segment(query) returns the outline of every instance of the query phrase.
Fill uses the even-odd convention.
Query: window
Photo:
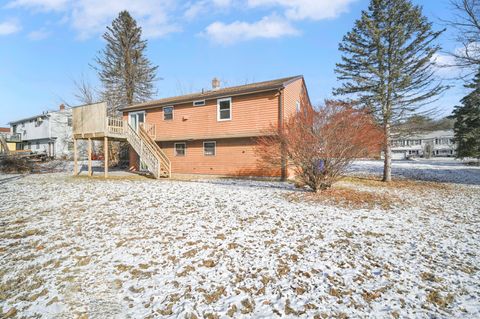
[[[186,143],[174,143],[174,150],[175,156],[185,156],[186,154]]]
[[[168,107],[163,107],[164,120],[172,120],[173,118],[173,106],[166,106]]]
[[[203,142],[204,150],[204,155],[207,156],[215,156],[216,152],[216,142],[214,141]]]
[[[195,106],[204,106],[205,104],[205,100],[197,100],[199,101],[194,101],[193,104]]]
[[[36,145],[36,146],[37,151],[40,147],[40,144],[37,140]]]
[[[68,118],[67,120],[67,124],[70,128],[72,125],[72,118]]]
[[[300,113],[301,109],[300,102],[298,101],[296,101],[296,112],[299,113]]]
[[[224,98],[226,99],[221,99],[217,100],[217,119],[218,121],[222,121],[231,120],[232,116],[232,103],[231,98]]]

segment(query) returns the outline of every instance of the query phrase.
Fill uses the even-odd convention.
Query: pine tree
[[[128,11],[122,11],[107,29],[103,36],[106,42],[106,46],[96,58],[97,67],[95,68],[103,85],[103,99],[109,103],[114,112],[121,107],[148,100],[152,98],[156,93],[154,86],[158,66],[154,66],[145,55],[145,51],[147,46],[147,41],[141,38],[142,30],[131,16]]]
[[[432,25],[422,14],[421,7],[412,5],[409,0],[371,0],[368,10],[362,12],[360,19],[356,21],[353,29],[345,35],[338,48],[342,53],[342,62],[336,65],[337,78],[342,82],[342,86],[334,91],[336,95],[348,95],[361,107],[370,109],[382,126],[384,133],[384,153],[385,157],[383,181],[391,181],[391,142],[392,126],[415,113],[425,104],[446,88],[435,80],[432,57],[441,48],[433,43],[443,31],[432,31]]]
[[[461,158],[470,157],[476,158],[480,160],[480,68],[472,83],[464,86],[473,90],[461,100],[462,105],[455,107],[452,117],[456,120],[454,126],[454,133],[455,141],[457,144],[457,157]]]

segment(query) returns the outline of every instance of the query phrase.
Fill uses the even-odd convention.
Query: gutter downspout
[[[278,128],[279,132],[282,132],[284,128],[284,93],[283,88],[279,90],[278,107]],[[285,181],[287,177],[287,172],[286,168],[287,166],[285,146],[282,142],[281,146],[281,181]]]

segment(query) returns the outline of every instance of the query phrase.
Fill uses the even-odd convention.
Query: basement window
[[[173,120],[173,106],[166,106],[168,107],[163,107],[164,120]]]
[[[215,156],[216,152],[216,142],[214,141],[205,141],[207,142],[203,142],[204,150],[204,155],[207,156]]]
[[[217,102],[217,119],[218,121],[222,121],[231,120],[232,118],[232,102],[231,98],[226,98],[222,99],[218,99]]]
[[[194,101],[193,104],[193,106],[204,106],[206,104],[205,100],[197,100],[199,101]]]
[[[174,143],[174,152],[175,156],[185,156],[186,154],[186,143]]]

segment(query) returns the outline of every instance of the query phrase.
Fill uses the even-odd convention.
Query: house
[[[72,145],[72,126],[71,111],[62,104],[57,111],[48,111],[38,115],[10,122],[11,130],[12,134],[18,134],[21,141],[20,145],[17,149],[29,150],[33,153],[42,153],[48,156],[57,158],[69,156]]]
[[[124,141],[130,145],[129,153],[131,169],[150,171],[156,178],[170,177],[172,173],[183,174],[206,174],[240,176],[272,176],[287,177],[287,166],[285,161],[277,168],[266,168],[256,155],[255,150],[257,138],[270,133],[272,129],[280,129],[287,119],[304,109],[312,108],[303,76],[296,76],[226,88],[220,88],[218,79],[212,80],[212,89],[192,94],[161,99],[129,106],[122,109],[122,119],[107,115],[107,104],[103,102],[79,106],[72,108],[74,175],[78,175],[78,140],[87,140],[88,168],[88,175],[92,175],[92,141],[103,141],[103,149],[108,149],[111,141]],[[104,152],[104,175],[108,177],[108,152]]]
[[[21,142],[19,134],[13,134],[10,127],[0,127],[1,152],[5,152],[6,150],[11,151],[15,151],[21,149]]]
[[[130,106],[122,109],[124,119],[135,129],[141,124],[147,128],[154,128],[153,139],[170,161],[172,173],[189,174],[204,174],[246,176],[269,176],[273,175],[286,177],[287,173],[285,165],[274,170],[264,168],[255,154],[256,138],[266,134],[272,126],[279,127],[288,118],[305,107],[311,107],[309,96],[303,76],[295,76],[268,81],[232,87],[221,88],[218,79],[213,79],[211,90],[185,95],[160,99]],[[130,153],[130,164],[133,169],[142,169],[141,159],[132,147]]]
[[[395,139],[392,142],[392,159],[404,159],[412,157],[452,157],[456,155],[456,145],[454,141],[454,135],[453,130],[438,130],[434,131],[428,132]]]

